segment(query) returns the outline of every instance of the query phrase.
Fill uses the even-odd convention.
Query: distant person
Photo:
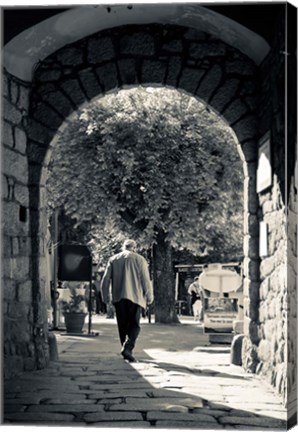
[[[132,353],[140,332],[140,321],[142,310],[147,308],[145,307],[153,302],[153,291],[147,263],[144,257],[136,252],[136,241],[127,239],[123,244],[121,252],[111,257],[106,268],[102,281],[102,290],[105,303],[108,304],[112,301],[115,308],[120,341],[122,346],[121,353],[124,359],[130,362],[136,361]]]
[[[200,285],[198,276],[197,275],[194,279],[193,283],[189,286],[188,291],[188,293],[191,297],[191,305],[193,313],[194,319],[197,320],[203,321],[203,297],[204,299],[203,291]]]
[[[96,314],[105,313],[106,313],[106,306],[103,301],[101,287],[101,277],[99,273],[96,273],[94,283],[95,288],[96,306]]]
[[[96,287],[96,291],[98,295],[97,300],[98,302],[97,307],[99,307],[99,313],[102,314],[107,314],[107,306],[104,301],[103,297],[102,288],[102,279],[103,271],[98,269],[95,274],[95,278],[94,283]],[[101,269],[101,264],[100,267]]]
[[[91,299],[90,296],[90,288],[89,283],[85,283],[87,284],[84,284],[84,288],[85,296],[84,294],[85,300],[85,302],[87,310],[92,313],[94,310],[94,302],[95,298],[94,293],[94,285],[95,284],[91,283]]]

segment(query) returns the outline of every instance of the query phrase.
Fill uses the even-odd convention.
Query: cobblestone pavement
[[[256,376],[244,372],[241,367],[230,365],[230,350],[228,345],[209,345],[207,336],[203,334],[202,327],[192,321],[182,321],[182,325],[167,325],[142,323],[142,329],[135,352],[138,363],[129,363],[123,360],[119,353],[120,348],[115,320],[102,317],[93,317],[92,329],[99,336],[88,337],[72,336],[56,332],[59,355],[59,361],[51,363],[46,370],[25,373],[19,378],[7,381],[5,385],[4,424],[61,425],[107,427],[188,429],[211,430],[223,429],[234,430],[286,430],[286,412],[279,399],[269,387]]]

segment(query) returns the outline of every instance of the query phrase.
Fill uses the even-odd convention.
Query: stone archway
[[[257,203],[255,191],[256,151],[257,125],[255,111],[256,86],[255,77],[255,66],[252,61],[236,50],[204,33],[178,26],[149,25],[145,27],[134,25],[104,31],[63,48],[46,59],[37,69],[34,76],[29,113],[28,136],[28,154],[31,212],[41,213],[43,204],[36,201],[36,186],[44,187],[39,182],[49,144],[63,121],[94,97],[131,85],[163,85],[183,90],[198,97],[225,119],[235,132],[245,160],[245,220],[249,221],[246,225],[244,248],[245,257],[245,286],[247,298],[250,288],[258,283],[258,240],[256,226],[250,222],[257,217]],[[255,330],[257,318],[257,309],[253,303],[249,307],[250,315],[246,319],[246,333],[253,343],[257,343]],[[30,217],[32,233],[40,234],[41,217]],[[39,272],[40,267],[37,262],[33,285],[38,293],[38,284],[43,275]],[[40,253],[38,240],[32,240],[33,255],[38,257]]]
[[[168,86],[183,90],[198,97],[223,117],[235,132],[245,160],[245,239],[244,243],[245,261],[245,306],[246,312],[245,333],[247,337],[247,366],[250,367],[251,352],[256,353],[255,346],[258,342],[258,296],[250,294],[258,291],[259,276],[257,196],[255,191],[258,129],[256,107],[257,90],[256,71],[256,59],[251,59],[239,49],[216,37],[214,26],[204,27],[205,32],[189,27],[164,22],[156,24],[113,26],[65,46],[49,55],[35,67],[31,83],[24,82],[7,73],[5,77],[4,93],[7,103],[4,109],[5,125],[5,158],[14,162],[4,171],[5,179],[6,209],[5,220],[12,222],[14,230],[7,226],[5,237],[8,245],[6,279],[14,288],[10,293],[7,289],[6,318],[9,337],[6,342],[6,352],[8,356],[8,373],[12,372],[12,358],[16,370],[32,369],[36,367],[44,367],[48,358],[47,332],[44,311],[45,262],[44,257],[46,231],[42,196],[43,192],[42,173],[47,163],[46,156],[51,142],[63,122],[83,104],[100,95],[127,86],[139,84]],[[11,275],[22,265],[22,278],[18,279]],[[13,309],[16,305],[21,321],[16,325]],[[23,341],[19,342],[18,329],[23,324]]]

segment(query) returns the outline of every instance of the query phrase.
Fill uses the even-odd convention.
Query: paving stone
[[[193,387],[197,388],[194,378],[182,379],[176,378],[172,379],[166,378],[168,379],[162,379],[165,377],[156,377],[156,379],[150,380],[152,379],[148,380],[151,382],[155,382],[159,384],[159,387],[178,388],[183,388],[187,387],[191,388]]]
[[[29,381],[32,385],[32,383],[47,382],[64,384],[68,384],[72,382],[70,378],[65,377],[55,376],[53,373],[49,374],[49,372],[46,368],[38,373],[35,372],[29,373],[28,372],[22,375],[20,381],[23,382]]]
[[[40,413],[36,412],[32,413],[28,412],[23,412],[25,413],[12,413],[5,415],[5,420],[12,420],[15,422],[22,422],[39,423],[60,422],[70,422],[74,420],[74,416],[69,414],[47,413]]]
[[[29,398],[38,396],[39,397],[41,401],[47,399],[53,399],[57,398],[57,393],[52,390],[50,391],[43,390],[36,393],[29,392],[19,393],[17,396],[16,400],[18,400],[18,398]],[[70,399],[77,399],[79,400],[88,398],[87,397],[87,395],[86,390],[79,390],[76,392],[63,392],[63,397]]]
[[[190,408],[202,405],[201,401],[197,402],[190,399],[186,400],[179,400],[179,403],[175,398],[175,402],[170,402],[166,397],[163,401],[161,398],[157,399],[150,398],[144,399],[139,399],[127,398],[125,403],[118,404],[114,404],[110,406],[109,411],[141,411],[156,410],[158,409],[162,411],[169,411],[169,410],[173,411],[175,406],[177,411],[181,413],[182,408],[180,407],[185,407],[187,412],[189,407]]]
[[[16,404],[6,405],[5,403],[3,411],[4,413],[17,412],[23,412],[27,408],[26,405],[20,405]]]
[[[78,384],[82,383],[83,382],[85,384],[108,384],[117,384],[118,382],[117,377],[112,376],[112,377],[108,375],[109,376],[92,375],[94,376],[81,376],[74,379],[74,382]]]
[[[104,406],[96,404],[89,405],[83,404],[62,404],[54,405],[42,404],[44,405],[39,405],[31,406],[28,408],[28,412],[45,412],[68,413],[72,412],[76,413],[100,412],[104,411]]]
[[[226,399],[220,392],[221,391],[213,391],[213,389],[205,389],[193,387],[189,388],[190,387],[184,387],[180,389],[175,389],[176,392],[181,391],[182,393],[189,394],[193,395],[195,397],[209,400],[215,402],[219,402],[223,403],[227,400]]]
[[[142,373],[142,376],[151,376],[159,375],[165,372],[165,370],[161,368],[154,364],[150,365],[141,363],[137,363],[134,369]]]
[[[123,384],[112,384],[107,383],[103,384],[94,384],[89,387],[96,391],[97,390],[105,390],[118,391],[122,389],[123,389]],[[141,383],[130,382],[125,385],[125,389],[134,391],[135,389],[137,390],[141,390],[148,391],[152,390],[152,386],[145,382]]]
[[[59,377],[32,377],[32,380],[23,380],[13,383],[9,386],[11,390],[25,389],[29,391],[33,389],[40,389],[44,388],[44,389],[53,387],[57,389],[61,388],[74,387],[78,388],[78,383],[76,383],[67,378],[66,379]]]
[[[154,376],[148,376],[144,377],[147,381],[155,387],[162,388],[166,387],[168,385],[170,388],[171,384],[170,380],[164,375]],[[179,385],[178,383],[174,385],[171,386],[173,387],[178,387],[180,388],[184,385],[182,384]]]
[[[30,389],[32,392],[32,384],[31,387],[27,381],[25,384],[23,384],[19,381],[15,381],[13,382],[5,382],[4,387],[4,391],[6,395],[7,390],[9,389],[10,392],[18,393],[21,392],[30,392]]]
[[[118,390],[114,391],[112,390],[108,392],[100,391],[102,392],[95,392],[91,389],[89,394],[88,392],[88,398],[93,399],[99,399],[104,397],[105,398],[109,399],[126,398],[131,397],[132,393],[131,391],[124,389],[121,391]],[[140,391],[134,391],[133,393],[133,397],[137,398],[141,398],[152,397],[148,395],[146,391],[142,390]]]
[[[142,374],[138,376],[140,376],[147,379],[149,378],[150,380],[156,377],[157,378],[159,378],[159,380],[164,379],[166,378],[167,372],[168,371],[162,370],[157,370],[153,369],[151,370],[147,370],[138,372],[138,374]]]
[[[188,413],[189,411],[189,410],[187,406],[179,405],[173,405],[169,404],[166,409],[167,412],[171,412]]]
[[[221,424],[226,424],[247,425],[263,427],[270,428],[285,428],[286,430],[286,422],[281,420],[268,418],[269,417],[239,417],[230,416],[226,417],[221,417],[219,421],[220,421]]]
[[[255,412],[264,410],[267,411],[271,409],[275,411],[285,412],[285,410],[280,404],[276,403],[265,403],[259,402],[253,403],[250,401],[238,402],[233,402],[229,400],[224,403],[231,408],[238,409],[236,410]]]
[[[94,375],[94,371],[83,371],[80,369],[75,369],[71,370],[64,370],[60,371],[60,375],[63,377],[76,377],[79,375],[84,375],[84,377],[86,377]]]
[[[160,398],[144,398],[144,402],[150,404],[150,406],[159,406],[161,410],[162,410],[164,406],[181,405],[185,406],[191,409],[203,407],[203,403],[201,399],[193,398],[184,398],[180,396],[179,398],[169,398],[166,396],[164,396],[162,401]],[[142,405],[143,401],[140,399],[136,399],[133,397],[127,397],[126,399],[126,403],[130,405],[138,406],[138,403]]]
[[[288,417],[286,413],[285,414],[284,409],[282,410],[267,410],[261,409],[263,410],[255,410],[254,415],[261,416],[259,415],[268,417],[275,418],[286,421],[287,417]],[[236,413],[235,415],[237,415]]]
[[[5,398],[5,404],[8,405],[18,405],[22,404],[27,405],[35,404],[39,404],[41,400],[41,397],[38,395],[34,396],[28,397],[23,397],[11,399]]]
[[[123,403],[119,404],[114,404],[109,407],[109,411],[139,411],[160,410],[165,411],[169,408],[168,407],[173,405],[172,402],[168,402],[163,400],[158,400],[150,398],[146,398],[148,399],[137,399],[136,398],[134,402]]]
[[[259,383],[255,382],[248,378],[244,381],[243,378],[232,378],[222,377],[218,374],[215,379],[216,379],[216,384],[222,388],[224,389],[226,388],[230,389],[235,388],[243,389],[243,388],[247,390],[248,388],[253,390],[254,389],[259,388]],[[201,379],[205,379],[205,376],[204,378]]]
[[[54,404],[52,405],[61,404],[73,404],[74,400],[75,400],[76,403],[78,403],[86,405],[90,404],[94,404],[95,402],[94,400],[84,399],[77,397],[73,398],[65,397],[62,396],[54,399],[47,399],[45,402],[48,404]]]
[[[5,393],[5,397],[9,399],[13,399],[13,398],[17,397],[18,393],[16,392],[12,392],[6,391]]]
[[[99,384],[120,384],[125,385],[123,384],[134,382],[138,383],[142,383],[144,380],[136,376],[137,377],[131,377],[130,379],[126,377],[114,376],[109,376],[97,375],[95,376],[82,376],[74,379],[74,383],[79,383],[83,382],[86,384],[90,383],[90,384],[94,383]]]
[[[206,423],[202,422],[198,423],[197,421],[180,421],[164,420],[160,421],[160,420],[156,422],[155,426],[156,428],[165,429],[163,428],[172,429],[172,428],[179,429],[185,429],[206,430],[210,429],[213,431],[215,427],[217,429],[224,429],[224,426],[220,425],[218,425],[214,426],[214,425],[210,423]]]
[[[41,389],[29,392],[22,392],[18,394],[20,397],[27,396],[25,397],[39,396],[43,399],[45,398],[49,399],[54,398],[63,394],[63,397],[71,398],[74,399],[74,398],[83,399],[86,397],[84,393],[84,390],[79,390],[78,388],[76,392],[69,391],[72,390],[67,388],[67,391],[64,391],[60,393],[56,391],[53,389],[47,390],[49,389]]]
[[[45,386],[40,386],[39,388],[35,389],[40,392],[46,392],[49,394],[53,394],[54,392],[55,397],[59,394],[73,395],[80,394],[85,394],[84,389],[80,388],[81,387],[77,385],[71,386],[58,386],[54,385],[52,386],[49,385]]]
[[[112,398],[114,399],[104,398],[98,399],[96,403],[102,405],[109,405],[109,406],[113,404],[121,404],[123,401],[123,397],[118,397],[120,398]]]
[[[112,375],[117,374],[117,375],[130,374],[136,374],[136,371],[130,367],[124,367],[122,366],[127,364],[125,363],[121,363],[122,365],[120,368],[118,364],[118,368],[117,371],[115,371],[111,370],[111,363],[107,364],[105,364],[101,362],[100,365],[96,364],[97,365],[88,365],[88,371],[95,371],[101,373],[107,372]]]
[[[198,391],[200,391],[205,394],[216,394],[220,393],[220,387],[215,384],[217,383],[213,382],[210,382],[209,380],[209,383],[204,384],[202,383],[190,385],[190,383],[187,383],[187,385],[183,385],[182,388],[182,390],[187,392],[192,390],[194,389]]]
[[[255,416],[255,414],[253,413],[248,412],[250,411],[241,410],[231,409],[230,414],[231,416],[240,417],[244,417]],[[224,415],[226,415],[225,413]]]
[[[102,369],[97,370],[97,375],[99,376],[107,374],[110,378],[114,378],[129,379],[134,379],[138,378],[138,379],[142,378],[139,373],[134,370],[120,370],[116,372],[112,372],[111,369],[111,365],[107,368],[102,370]]]
[[[187,421],[194,421],[198,423],[201,422],[207,423],[218,424],[217,423],[216,419],[211,416],[202,414],[203,415],[192,413],[180,413],[155,411],[149,411],[147,414],[147,420],[156,420]]]
[[[160,389],[152,389],[152,387],[150,391],[149,389],[147,393],[146,391],[147,396],[153,398],[165,398],[163,397],[170,398],[181,398],[182,396],[181,391],[169,391],[162,388]]]
[[[128,421],[112,421],[108,422],[102,421],[104,422],[92,423],[92,427],[94,427],[98,426],[102,428],[106,427],[107,428],[127,428],[131,429],[136,428],[150,428],[151,426],[152,425],[148,422],[142,421],[129,421],[129,424]]]
[[[91,395],[96,395],[97,398],[104,397],[108,394],[109,394],[107,390],[95,391],[93,390],[95,389],[80,389],[80,391],[81,393],[86,395],[89,399],[89,397],[92,399]]]
[[[212,409],[217,409],[226,411],[230,411],[232,407],[225,405],[220,404],[215,402],[209,401],[208,402],[208,406]]]
[[[259,401],[264,403],[268,402],[272,403],[270,402],[276,403],[277,399],[276,395],[264,392],[262,389],[246,389],[242,387],[241,389],[236,387],[235,389],[233,388],[221,388],[223,389],[219,391],[230,400],[233,401],[239,399],[237,400],[246,401],[251,401],[255,402]]]
[[[227,414],[228,413],[224,410],[220,410],[205,408],[196,408],[191,412],[199,414],[204,414],[209,415],[216,418],[222,416],[226,416]]]
[[[98,413],[86,414],[83,419],[87,422],[99,422],[103,421],[107,422],[112,421],[132,421],[143,420],[141,413],[137,412],[101,412],[103,413]]]
[[[248,426],[238,425],[234,428],[237,430],[244,430],[251,431],[256,430],[260,431],[260,427],[258,426]],[[269,431],[280,430],[280,428],[275,428],[269,427]],[[264,426],[263,425],[262,430],[265,430],[266,427]],[[231,428],[231,426],[228,427]]]

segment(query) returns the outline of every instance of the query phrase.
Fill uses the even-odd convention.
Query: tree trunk
[[[169,242],[165,241],[165,235],[163,232],[159,232],[157,239],[157,243],[153,247],[153,274],[154,294],[155,300],[154,304],[155,314],[155,323],[179,323],[175,308],[175,291],[174,274],[172,266],[172,248]]]

